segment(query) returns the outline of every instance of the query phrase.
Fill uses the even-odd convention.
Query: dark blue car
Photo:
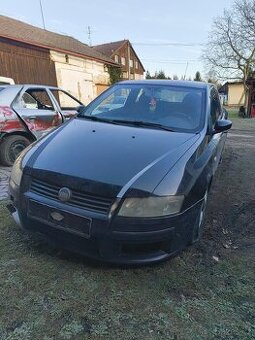
[[[131,264],[156,262],[168,258],[199,239],[203,224],[208,195],[215,172],[220,161],[226,137],[226,132],[231,126],[231,122],[225,119],[225,113],[220,103],[217,91],[214,85],[199,82],[161,81],[127,81],[118,83],[111,87],[81,111],[79,115],[31,146],[22,153],[14,165],[10,181],[10,195],[12,202],[9,208],[17,223],[28,230],[41,233],[56,244],[94,259],[110,262]],[[116,99],[121,98],[116,106]]]

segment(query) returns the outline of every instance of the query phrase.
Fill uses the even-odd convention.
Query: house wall
[[[121,64],[122,70],[123,79],[144,79],[144,72],[141,64],[135,54],[131,46],[128,49],[128,43],[126,43],[112,55],[112,59],[116,62],[115,57],[115,55],[118,55],[118,63]],[[122,64],[122,57],[124,57],[126,61],[125,65]],[[129,64],[129,60],[132,60],[133,60],[133,66]],[[130,69],[130,78],[128,75],[129,67]],[[137,66],[139,67],[136,67],[136,63],[137,61]],[[130,59],[129,58],[129,53],[130,55]]]
[[[73,56],[53,51],[50,51],[51,59],[55,64],[55,66],[57,81],[58,86],[68,91],[86,105],[98,95],[102,89],[107,88],[110,81],[109,74],[104,66],[104,64],[96,61]]]
[[[12,78],[16,84],[22,84],[26,83],[35,84],[41,84],[55,86],[57,85],[54,62],[50,58],[49,50],[36,47],[23,43],[16,42],[10,39],[4,38],[0,38],[0,76],[5,77]]]
[[[244,105],[244,85],[240,83],[235,83],[233,84],[229,83],[228,86],[228,106],[239,106]]]

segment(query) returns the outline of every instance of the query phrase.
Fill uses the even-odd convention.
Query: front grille
[[[74,206],[85,209],[90,211],[104,214],[108,214],[109,211],[114,200],[107,198],[98,196],[86,193],[83,193],[72,189],[72,194],[71,199],[67,202],[65,204]],[[61,186],[56,185],[36,179],[33,179],[30,186],[30,191],[39,195],[42,196],[59,201],[58,193],[61,188]]]

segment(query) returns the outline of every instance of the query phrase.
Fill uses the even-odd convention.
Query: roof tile
[[[105,54],[106,56],[111,57],[113,53],[123,45],[128,40],[122,40],[120,41],[112,42],[99,45],[93,46],[93,48],[101,53]]]
[[[77,54],[88,57],[94,59],[100,60],[107,63],[116,64],[108,56],[103,54],[87,45],[74,38],[70,36],[60,34],[39,28],[15,19],[8,17],[0,15],[0,37],[4,37],[39,46],[46,47],[50,49],[58,51],[58,50],[65,51],[71,54]]]

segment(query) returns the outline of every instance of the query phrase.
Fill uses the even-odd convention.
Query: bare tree
[[[215,19],[209,36],[207,45],[203,54],[203,59],[205,60],[207,68],[215,73],[219,79],[226,80],[234,79],[235,80],[242,80],[244,87],[244,99],[245,105],[247,108],[248,88],[246,83],[247,79],[251,76],[255,69],[255,0],[236,0],[231,10],[225,10],[222,16]]]

